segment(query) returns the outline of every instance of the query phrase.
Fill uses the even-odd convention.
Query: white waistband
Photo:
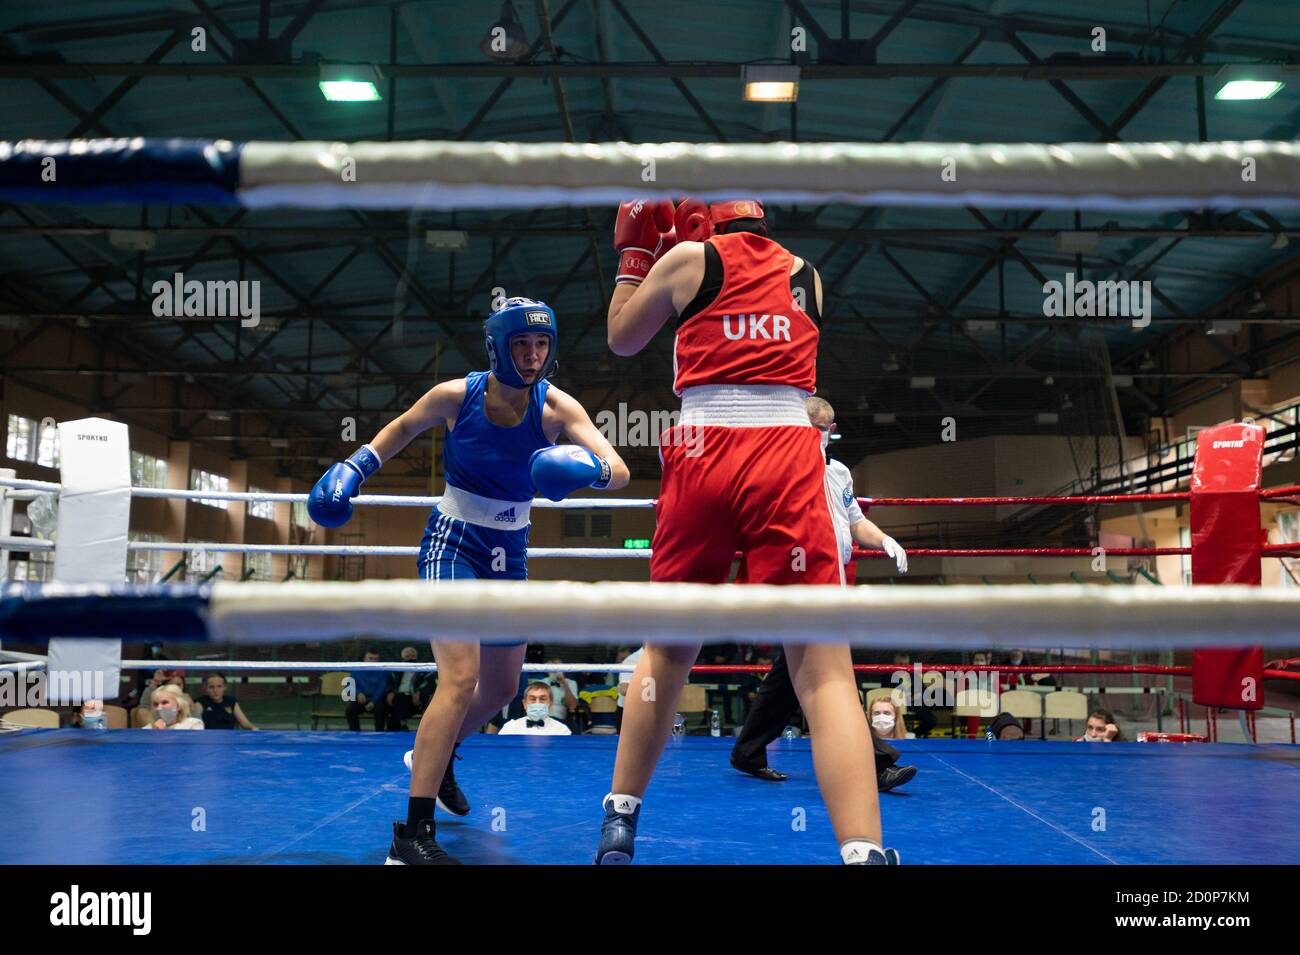
[[[805,407],[807,393],[797,387],[780,385],[703,385],[686,388],[682,393],[681,424],[731,426],[729,427],[811,426]]]
[[[531,502],[506,501],[481,496],[447,484],[438,507],[443,514],[476,525],[503,530],[521,529],[529,526]]]

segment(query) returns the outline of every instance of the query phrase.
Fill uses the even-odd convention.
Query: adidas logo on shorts
[[[515,507],[512,507],[495,515],[494,520],[496,522],[514,523],[517,520]]]

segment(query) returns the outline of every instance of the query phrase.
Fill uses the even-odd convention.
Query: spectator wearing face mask
[[[154,691],[151,705],[153,720],[144,728],[160,730],[204,730],[203,721],[190,716],[191,708],[190,698],[183,692],[170,685],[166,685]]]
[[[549,716],[552,703],[551,686],[540,682],[531,682],[526,687],[523,696],[525,717],[508,721],[500,728],[499,735],[551,735],[560,736],[571,735],[570,729],[563,723]]]
[[[885,792],[903,785],[915,777],[918,769],[914,766],[898,766],[899,752],[885,740],[907,738],[913,735],[906,732],[899,710],[894,701],[888,698],[879,698],[872,703],[869,715],[873,738],[879,791]]]
[[[1122,734],[1112,713],[1104,709],[1098,709],[1089,715],[1084,735],[1075,741],[1106,743],[1120,741],[1124,741]]]
[[[107,722],[102,700],[85,700],[74,718],[73,725],[86,729],[107,729]]]

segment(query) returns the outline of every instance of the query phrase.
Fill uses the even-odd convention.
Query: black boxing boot
[[[393,824],[393,839],[384,865],[460,865],[458,861],[446,853],[438,844],[435,837],[435,825],[433,819],[424,819],[415,824],[414,831],[408,832],[406,824],[397,822]]]
[[[456,751],[458,746],[453,748],[452,755],[448,762],[437,797],[437,806],[447,813],[457,816],[465,816],[470,812],[471,806],[467,798],[456,781],[454,770],[454,762],[461,759]]]

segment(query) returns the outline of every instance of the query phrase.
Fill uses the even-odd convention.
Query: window
[[[190,490],[229,492],[229,481],[227,477],[215,474],[199,469],[191,469]],[[197,502],[208,506],[228,509],[229,502],[225,500],[201,498]]]
[[[156,582],[161,577],[163,552],[159,551],[147,551],[130,549],[127,555],[127,581],[131,583],[144,584]],[[163,539],[161,534],[129,532],[128,537],[129,541],[160,543]]]
[[[248,505],[248,516],[275,521],[275,503],[270,501],[250,501]],[[248,491],[253,494],[268,494],[272,492],[249,485]]]
[[[272,581],[272,553],[257,553],[245,553],[244,558],[244,573],[241,579],[259,581]]]
[[[35,420],[12,414],[8,416],[6,440],[6,455],[9,459],[33,463],[49,468],[57,468],[60,463],[57,428],[51,419],[44,419],[43,423]]]
[[[221,560],[222,554],[202,549],[198,550],[188,550],[186,554],[186,576],[188,581],[201,582],[212,571],[221,567]],[[189,540],[188,544],[209,544],[214,542]],[[219,576],[224,578],[224,573]]]
[[[306,502],[294,502],[292,518],[293,524],[300,528],[311,529],[314,525],[308,513]]]
[[[163,488],[167,486],[167,466],[166,461],[134,450],[131,454],[131,475],[132,485],[138,487]]]
[[[10,559],[9,564],[9,571],[10,579],[14,581],[28,581],[43,582],[51,580],[53,575],[54,551],[30,551],[25,559]]]

